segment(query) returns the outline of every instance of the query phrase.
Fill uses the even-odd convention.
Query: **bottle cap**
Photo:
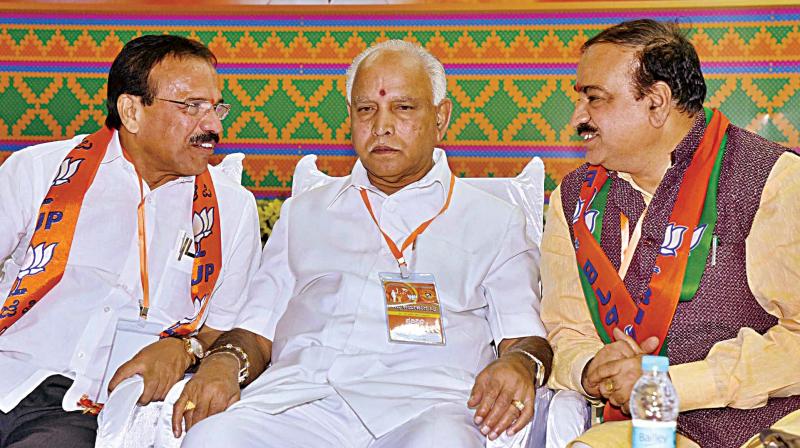
[[[657,356],[645,355],[642,359],[642,368],[644,372],[649,372],[654,370],[660,372],[667,372],[669,365],[669,361],[667,357],[661,356]]]

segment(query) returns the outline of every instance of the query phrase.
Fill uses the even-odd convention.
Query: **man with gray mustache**
[[[93,447],[96,439],[97,413],[105,399],[105,388],[114,389],[123,379],[139,374],[145,385],[139,403],[163,400],[167,392],[222,331],[232,328],[256,262],[260,244],[258,220],[253,196],[221,169],[208,165],[230,106],[222,102],[214,55],[202,44],[178,36],[142,36],[127,43],[114,61],[109,72],[106,125],[96,133],[25,148],[12,154],[0,167],[0,244],[2,309],[0,323],[0,447]]]

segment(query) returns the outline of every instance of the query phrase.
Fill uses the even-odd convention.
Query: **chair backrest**
[[[519,175],[513,178],[466,178],[460,179],[471,185],[487,192],[505,201],[523,208],[526,217],[528,234],[536,243],[540,245],[543,227],[544,183],[545,174],[543,161],[535,156],[523,169]],[[303,157],[297,164],[295,168],[292,186],[292,196],[294,196],[336,180],[319,170],[316,165],[317,155],[310,154]]]

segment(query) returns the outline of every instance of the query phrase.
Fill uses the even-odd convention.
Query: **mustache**
[[[193,135],[190,139],[190,144],[195,145],[212,142],[216,144],[219,142],[220,138],[218,134],[214,132],[205,132],[205,133]]]
[[[587,132],[590,133],[597,133],[598,131],[596,128],[586,123],[580,123],[576,128],[576,133],[579,135]]]

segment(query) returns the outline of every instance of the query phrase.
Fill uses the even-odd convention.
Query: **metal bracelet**
[[[545,371],[543,363],[536,356],[525,350],[517,348],[512,348],[509,353],[517,352],[522,354],[526,356],[534,363],[536,367],[535,378],[535,386],[538,388],[544,386],[544,381]]]
[[[247,354],[242,348],[229,343],[224,345],[212,348],[204,354],[204,359],[213,354],[228,354],[233,356],[236,358],[239,365],[238,380],[238,384],[241,385],[248,381],[250,364]]]

